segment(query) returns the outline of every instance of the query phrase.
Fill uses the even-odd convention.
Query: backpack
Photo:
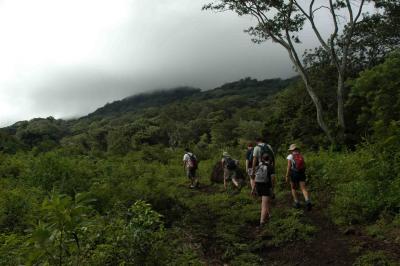
[[[236,161],[229,157],[227,157],[226,159],[225,157],[226,168],[230,170],[235,170],[237,167]]]
[[[297,172],[304,172],[305,170],[305,163],[304,158],[301,153],[296,152],[296,153],[293,154],[292,169],[293,170]]]
[[[188,164],[187,164],[189,169],[192,170],[196,170],[198,166],[198,162],[196,158],[193,154],[187,153],[187,154],[189,157]]]
[[[272,152],[272,150],[268,144],[260,144],[258,145],[261,149],[261,157],[259,159],[263,157],[264,154],[267,154],[269,158],[273,165],[275,161],[273,150]]]
[[[271,168],[269,164],[264,162],[263,162],[261,163],[260,163],[256,171],[255,178],[255,182],[265,183],[270,184],[271,182]]]

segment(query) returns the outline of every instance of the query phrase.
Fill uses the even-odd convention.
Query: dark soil
[[[320,206],[314,206],[311,211],[306,211],[306,215],[312,224],[318,228],[316,234],[311,242],[300,242],[292,243],[284,247],[278,248],[273,248],[266,250],[263,256],[267,265],[307,265],[314,266],[321,265],[352,265],[357,256],[357,254],[350,253],[352,240],[351,237],[344,234],[323,214],[323,208]],[[288,198],[283,204],[288,204],[285,206],[291,206],[291,202]],[[283,207],[282,203],[275,207]]]
[[[318,197],[319,203],[314,206],[311,211],[305,211],[306,218],[308,222],[316,227],[317,231],[311,241],[307,242],[301,241],[294,242],[278,248],[271,246],[263,247],[262,250],[258,251],[263,260],[262,265],[274,266],[275,265],[305,265],[310,266],[335,265],[353,265],[357,257],[369,251],[386,251],[392,258],[400,260],[400,247],[387,242],[382,241],[363,235],[359,228],[349,228],[345,230],[338,228],[329,218],[326,214],[327,199],[322,195]],[[198,238],[203,239],[203,257],[208,265],[230,265],[223,263],[221,259],[222,255],[213,241],[213,232],[208,232],[207,235]],[[243,232],[243,236],[250,243],[257,240],[259,236],[256,229],[259,221],[254,221],[256,223],[245,226]],[[289,194],[283,199],[273,201],[272,207],[272,211],[277,208],[290,208],[292,202]],[[210,194],[221,193],[218,185],[204,185],[197,188],[197,192]],[[208,221],[204,221],[204,226],[211,223],[215,217],[209,213]],[[257,199],[254,204],[259,204]]]
[[[400,246],[377,240],[362,234],[358,228],[350,228],[346,230],[341,230],[329,219],[325,213],[327,203],[322,200],[320,204],[316,206],[310,211],[305,211],[306,215],[309,219],[310,223],[317,227],[318,231],[311,242],[298,242],[290,244],[280,248],[267,248],[262,254],[265,261],[265,265],[305,265],[310,266],[335,265],[353,265],[357,257],[369,251],[385,251],[394,258],[400,260]],[[284,201],[276,204],[275,208],[284,208],[283,204],[288,204],[285,206],[291,206],[291,200],[288,196]]]

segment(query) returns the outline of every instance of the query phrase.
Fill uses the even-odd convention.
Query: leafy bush
[[[30,248],[26,255],[28,264],[48,264],[52,265],[59,264],[80,264],[80,261],[84,258],[84,254],[91,248],[91,226],[95,224],[96,220],[88,204],[90,201],[82,194],[77,194],[74,199],[68,196],[60,195],[53,192],[51,196],[43,201],[41,208],[41,216],[35,227],[31,232],[29,242]]]
[[[0,190],[0,231],[6,232],[7,231],[21,232],[29,227],[32,217],[34,217],[38,209],[38,198],[40,194],[40,191],[34,189],[30,189],[21,187],[10,188],[12,187],[7,187]]]
[[[166,244],[165,233],[161,219],[161,215],[151,209],[150,205],[142,201],[138,201],[131,206],[127,215],[127,222],[121,217],[116,218],[102,229],[102,234],[103,243],[97,245],[96,249],[92,251],[92,254],[89,260],[89,265],[102,265],[115,264],[119,265],[123,264],[132,265],[161,265],[169,260],[170,253],[167,251],[169,246]]]
[[[303,212],[296,210],[291,210],[280,212],[277,209],[277,212],[268,224],[266,229],[264,233],[271,237],[270,243],[274,246],[278,247],[291,242],[298,241],[307,241],[311,240],[313,236],[317,229],[312,225],[307,223],[304,219]]]
[[[334,221],[340,224],[356,224],[374,221],[378,216],[384,205],[384,202],[379,197],[378,189],[376,184],[372,182],[360,181],[359,180],[339,185],[332,203],[330,210]]]
[[[353,265],[354,266],[396,266],[400,265],[394,261],[395,260],[389,258],[384,252],[380,251],[377,251],[373,252],[369,252],[362,256],[358,258],[357,259]]]

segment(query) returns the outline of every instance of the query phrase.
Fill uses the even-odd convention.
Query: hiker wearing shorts
[[[270,205],[270,201],[272,193],[272,182],[271,178],[272,166],[271,161],[268,154],[264,153],[265,154],[257,153],[257,156],[254,156],[253,161],[253,168],[254,170],[252,174],[255,182],[255,192],[261,199],[260,224],[261,228],[268,220],[271,216]]]
[[[252,179],[253,165],[252,167],[253,161],[253,150],[254,148],[252,143],[249,143],[247,147],[246,158],[246,172],[249,177],[250,181],[251,191],[255,191],[255,182],[253,178]]]
[[[305,164],[304,159],[300,151],[295,144],[291,144],[289,148],[290,153],[287,157],[288,164],[287,165],[286,177],[285,177],[287,184],[290,178],[291,191],[294,202],[294,208],[300,208],[300,204],[297,195],[296,188],[299,187],[303,194],[305,201],[306,206],[309,211],[312,206],[307,189],[305,183],[306,179],[305,170]]]
[[[190,188],[196,188],[194,187],[198,186],[198,179],[196,174],[197,166],[197,157],[187,148],[186,147],[185,152],[183,159],[183,166],[187,176],[189,178],[190,182]]]
[[[256,138],[256,145],[253,150],[253,169],[260,163],[261,159],[263,153],[267,153],[269,158],[270,169],[271,177],[271,195],[272,199],[276,197],[273,191],[274,186],[276,181],[275,174],[275,155],[272,148],[269,144],[265,143],[261,137],[257,137],[259,138]],[[255,191],[252,187],[252,191],[251,194],[255,195]]]
[[[231,156],[227,153],[229,152],[223,152],[223,156],[221,162],[222,167],[224,172],[224,189],[227,190],[227,182],[231,180],[233,184],[236,188],[240,190],[241,188],[239,181],[237,179],[237,174],[236,170],[237,170],[238,161],[231,158]]]

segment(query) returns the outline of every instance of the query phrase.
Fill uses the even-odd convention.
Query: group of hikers
[[[255,146],[251,143],[247,145],[246,160],[245,166],[247,175],[249,178],[251,190],[251,195],[261,197],[261,203],[260,226],[262,226],[271,218],[270,201],[275,198],[274,188],[276,184],[275,163],[275,155],[271,145],[267,144],[262,138],[255,138]],[[297,188],[300,188],[305,200],[305,206],[307,210],[311,210],[312,206],[306,186],[305,163],[304,158],[296,144],[291,144],[288,150],[286,174],[285,181],[290,184],[293,201],[293,205],[296,209],[301,207],[297,194]],[[227,190],[228,181],[232,183],[239,193],[244,185],[244,181],[238,178],[238,169],[239,161],[232,158],[228,152],[224,151],[220,163],[223,170],[223,175],[224,189]],[[183,165],[190,182],[190,188],[196,188],[199,184],[198,177],[196,173],[198,161],[196,156],[186,147],[183,159]]]

